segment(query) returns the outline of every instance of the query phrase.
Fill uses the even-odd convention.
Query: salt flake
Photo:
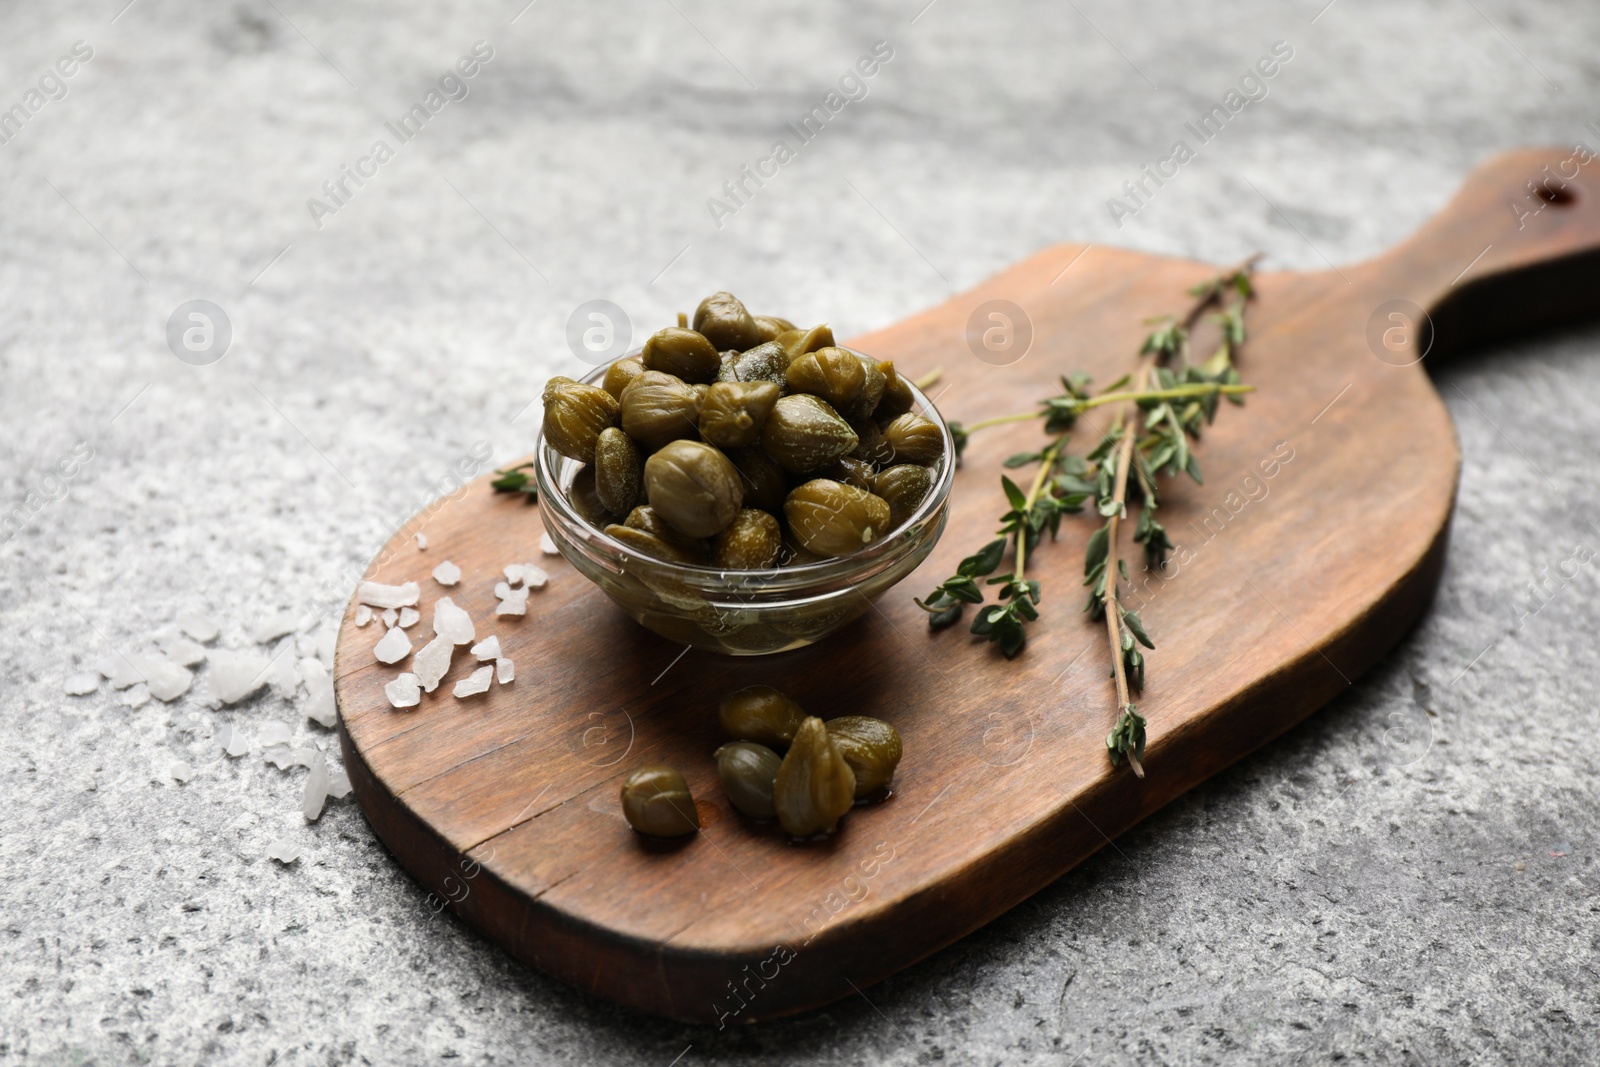
[[[290,728],[286,725],[277,721],[270,721],[263,724],[258,733],[258,740],[264,749],[280,745],[287,745],[292,735]]]
[[[344,770],[330,770],[329,774],[328,795],[333,798],[340,799],[348,795],[352,791],[348,775]]]
[[[65,681],[65,691],[66,695],[80,696],[92,693],[97,690],[100,680],[99,674],[92,672],[71,674]]]
[[[135,665],[147,683],[151,695],[164,702],[171,702],[188,691],[192,683],[192,674],[186,669],[160,656],[135,657]]]
[[[412,643],[406,632],[397,626],[389,629],[374,647],[374,655],[378,661],[387,664],[396,663],[405,658],[412,650]]]
[[[285,837],[276,840],[267,846],[266,855],[272,859],[283,865],[293,864],[301,858],[302,852],[300,845]]]
[[[209,619],[196,613],[190,613],[181,616],[177,619],[177,623],[182,631],[195,641],[205,644],[216,639],[219,629],[216,623]]]
[[[417,676],[409,672],[401,674],[385,686],[385,693],[392,706],[398,709],[417,706],[420,701],[421,690]]]
[[[498,658],[495,663],[497,680],[502,685],[511,683],[515,678],[515,672],[514,661],[508,658]]]
[[[400,609],[398,624],[403,630],[416,624],[420,619],[420,614],[417,610],[408,607]]]
[[[216,734],[216,739],[223,752],[231,758],[240,758],[248,752],[249,744],[247,739],[242,732],[230,725],[223,725]]]
[[[426,692],[433,692],[449,669],[454,652],[455,642],[443,636],[437,636],[414,655],[412,666],[415,674]]]
[[[373,614],[371,608],[367,605],[361,604],[357,606],[354,616],[354,622],[357,627],[365,627],[371,621]]]
[[[270,643],[287,634],[291,633],[296,629],[297,621],[294,616],[286,612],[279,612],[258,624],[252,634],[252,640],[259,644]]]
[[[151,695],[147,686],[140,682],[124,692],[121,703],[130,708],[135,709],[141,708],[150,701]]]
[[[540,547],[541,551],[544,555],[551,556],[559,555],[559,551],[548,532],[542,532],[540,539]]]
[[[448,639],[455,645],[467,644],[475,640],[475,627],[469,613],[456,605],[450,597],[443,597],[435,604],[433,624],[434,633],[440,637]]]
[[[325,758],[319,753],[311,763],[302,798],[302,813],[307,821],[316,821],[322,813],[328,794],[329,779]]]
[[[384,609],[381,618],[386,629],[392,629],[397,625],[398,619],[398,614],[395,608]]]
[[[523,582],[527,589],[541,589],[549,582],[549,575],[544,569],[534,564],[529,563],[522,566]]]
[[[520,588],[515,590],[507,589],[497,605],[496,616],[524,616],[526,612],[527,592],[526,588]]]
[[[333,728],[336,724],[336,709],[332,682],[330,674],[320,661],[314,658],[306,658],[299,661],[300,671],[305,682],[309,697],[304,709],[306,717],[326,728]]]
[[[420,595],[419,585],[415,582],[408,582],[401,585],[389,585],[363,580],[358,587],[358,598],[360,602],[378,608],[397,608],[417,605]]]
[[[158,638],[157,643],[170,661],[182,667],[195,667],[205,660],[208,651],[204,646],[181,636],[169,635]]]
[[[427,550],[428,545],[428,540],[425,534],[421,532],[417,532],[415,536],[417,547],[419,551]]]
[[[520,585],[523,581],[524,566],[520,564],[511,564],[505,566],[503,569],[507,582],[511,585]]]
[[[492,635],[471,648],[471,654],[480,661],[496,660],[500,655],[500,645],[497,635]]]
[[[210,654],[207,678],[211,693],[223,704],[232,704],[243,700],[257,691],[266,681],[270,661],[262,654],[251,651],[216,650]]]
[[[435,567],[431,575],[441,586],[455,586],[459,581],[462,573],[459,567],[449,560],[445,560]]]
[[[457,682],[453,689],[453,695],[459,698],[485,693],[490,687],[493,679],[494,667],[486,666],[475,671],[467,678]]]

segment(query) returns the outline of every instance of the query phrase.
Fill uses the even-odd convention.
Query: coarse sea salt
[[[544,555],[551,556],[559,555],[559,551],[548,532],[542,532],[540,539],[540,547],[541,551]]]
[[[428,545],[428,540],[425,534],[421,532],[417,532],[415,536],[417,547],[419,551],[427,550]]]
[[[358,605],[354,614],[354,622],[357,627],[364,627],[370,622],[373,616],[373,612],[369,606],[365,604]]]
[[[329,780],[325,757],[319,753],[312,761],[302,797],[302,813],[307,821],[316,821],[322,813],[328,794]]]
[[[385,686],[385,693],[392,707],[399,708],[415,707],[420,703],[421,691],[419,680],[415,674],[407,672],[401,674]]]
[[[113,689],[124,690],[144,680],[144,676],[133,658],[124,655],[117,658],[117,664],[114,673],[109,676]]]
[[[285,637],[272,650],[272,664],[268,674],[267,681],[274,694],[285,699],[292,699],[298,691],[301,679],[296,663],[297,645],[293,637]]]
[[[215,738],[222,751],[231,758],[239,758],[245,755],[249,749],[248,740],[243,733],[233,726],[225,724],[218,730]]]
[[[398,627],[394,627],[387,630],[385,634],[374,646],[374,654],[377,661],[387,664],[396,663],[405,658],[412,650],[413,645],[407,633]]]
[[[529,563],[522,566],[523,583],[527,589],[540,589],[546,586],[549,580],[549,575],[544,569],[534,564]]]
[[[459,582],[462,573],[459,567],[449,560],[445,560],[434,568],[432,575],[435,581],[444,586],[454,586]]]
[[[203,662],[207,654],[206,648],[202,645],[182,636],[168,635],[157,639],[157,644],[171,661],[182,667],[194,667]]]
[[[382,621],[386,629],[392,629],[397,625],[398,619],[398,614],[396,609],[390,608],[384,610],[382,614]]]
[[[450,667],[456,643],[443,636],[437,636],[414,655],[412,665],[414,673],[426,692],[434,692]]]
[[[266,855],[281,864],[286,866],[294,863],[300,859],[302,855],[301,846],[284,836],[274,841],[267,846]]]
[[[296,629],[297,621],[293,615],[286,612],[279,612],[259,623],[252,633],[252,640],[259,644],[270,643],[287,634],[291,633]]]
[[[270,663],[265,655],[252,651],[215,650],[208,656],[207,683],[211,694],[223,704],[232,704],[243,700],[259,690],[266,681]]]
[[[500,684],[508,684],[515,680],[515,671],[514,662],[508,658],[498,658],[495,663],[497,679]]]
[[[523,564],[511,564],[506,566],[502,569],[507,582],[511,585],[520,585],[523,580]]]
[[[526,588],[511,589],[501,582],[496,588],[496,594],[500,599],[496,609],[496,616],[525,616],[526,608],[528,592]]]
[[[133,709],[139,709],[149,702],[151,695],[147,686],[141,682],[123,692],[121,702],[126,706]]]
[[[362,580],[358,587],[358,598],[360,602],[380,609],[414,606],[419,602],[420,590],[417,582],[408,582],[397,586]]]
[[[348,795],[352,791],[348,775],[344,770],[329,770],[328,795],[333,798],[340,799]]]
[[[299,661],[299,668],[309,695],[304,708],[306,717],[326,728],[333,728],[336,724],[336,710],[331,675],[318,659],[305,657]]]
[[[192,675],[190,671],[160,656],[148,655],[134,658],[136,667],[142,675],[152,695],[163,702],[168,703],[178,698],[188,691],[192,683]]]
[[[257,740],[264,749],[280,745],[287,745],[292,736],[292,732],[288,726],[281,722],[275,721],[268,721],[262,725],[258,732]]]
[[[219,631],[217,624],[210,619],[196,613],[189,613],[178,617],[177,623],[182,631],[194,640],[204,644],[215,640]]]
[[[66,695],[80,696],[92,693],[97,690],[101,679],[98,673],[90,672],[70,674],[65,681],[65,691]]]
[[[493,680],[494,668],[490,666],[485,666],[475,671],[467,678],[457,682],[453,689],[453,695],[459,698],[482,694],[490,688]]]
[[[500,656],[500,647],[498,635],[492,635],[470,648],[471,653],[477,660],[482,661],[494,660]]]
[[[450,597],[443,597],[434,605],[433,630],[436,635],[448,639],[455,645],[471,643],[475,638],[475,627],[469,613],[456,605]]]
[[[420,613],[415,609],[409,607],[400,609],[398,624],[402,629],[406,629],[416,624],[420,619]]]

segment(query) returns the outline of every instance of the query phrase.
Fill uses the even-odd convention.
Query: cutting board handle
[[[1382,256],[1340,272],[1368,298],[1363,303],[1373,309],[1368,324],[1369,343],[1386,346],[1420,345],[1423,356],[1434,358],[1463,347],[1600,313],[1600,154],[1582,144],[1573,147],[1519,150],[1495,156],[1474,170],[1448,205],[1410,238]],[[1417,330],[1407,329],[1406,302],[1425,311],[1428,318]]]

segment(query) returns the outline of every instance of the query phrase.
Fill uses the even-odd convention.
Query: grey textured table
[[[1466,454],[1450,559],[1433,613],[1394,656],[1303,727],[1195,791],[1005,918],[860,997],[796,1020],[716,1032],[636,1017],[527,970],[427,903],[345,798],[308,823],[299,810],[308,770],[263,759],[267,722],[284,723],[298,749],[328,748],[332,732],[305,719],[303,693],[209,708],[206,666],[184,697],[129,707],[141,689],[64,696],[66,680],[107,656],[141,653],[186,610],[209,614],[232,650],[279,611],[304,619],[309,653],[367,557],[480,441],[502,462],[529,448],[536,418],[523,411],[547,375],[576,368],[564,336],[574,306],[606,297],[650,325],[718,286],[850,335],[944,299],[1048,243],[1081,239],[1228,262],[1261,247],[1272,265],[1314,269],[1375,254],[1439,208],[1472,164],[1501,147],[1600,140],[1594,5],[1297,0],[1212,11],[1187,3],[761,5],[672,0],[585,6],[559,0],[331,5],[102,0],[5,7],[0,44],[0,108],[21,107],[0,150],[0,355],[5,370],[0,785],[0,1060],[66,1064],[315,1062],[840,1063],[1572,1062],[1595,1057],[1600,924],[1597,890],[1596,566],[1551,578],[1577,550],[1594,548],[1600,326],[1526,340],[1434,368]],[[1281,39],[1294,55],[1251,103],[1136,215],[1115,221],[1105,204]],[[796,157],[730,211],[707,206],[881,40],[894,55]],[[194,367],[168,350],[168,315],[191,298],[221,306],[233,336],[221,361]],[[481,40],[492,52],[414,138],[388,130]],[[249,743],[242,757],[219,754],[227,726]],[[1545,580],[1542,611],[1523,614],[1530,582]],[[266,856],[282,840],[303,851],[291,865]]]

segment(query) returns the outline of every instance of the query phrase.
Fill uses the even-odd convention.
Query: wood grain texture
[[[1150,721],[1145,780],[1109,766],[1102,741],[1115,716],[1102,626],[1080,614],[1082,551],[1092,523],[1075,521],[1035,557],[1046,593],[1025,653],[1010,664],[958,627],[932,635],[910,596],[923,594],[994,531],[999,460],[1041,439],[1030,423],[977,436],[954,486],[949,528],[928,562],[861,619],[819,645],[769,658],[727,659],[675,646],[641,629],[560,560],[523,619],[495,620],[492,588],[504,564],[538,559],[539,512],[474,484],[402,529],[368,572],[374,580],[422,582],[425,631],[440,589],[427,575],[445,557],[466,573],[452,595],[517,663],[518,681],[462,703],[447,690],[473,667],[463,649],[441,689],[409,712],[390,709],[381,687],[396,672],[373,661],[377,629],[342,625],[336,670],[342,749],[356,794],[377,835],[420,882],[507,951],[588,991],[654,1014],[724,1025],[804,1010],[862,990],[1005,912],[1176,796],[1288,729],[1342,690],[1398,642],[1426,608],[1441,570],[1460,463],[1453,424],[1421,366],[1380,361],[1367,343],[1369,321],[1384,302],[1404,298],[1432,312],[1438,334],[1429,359],[1467,343],[1595,311],[1600,303],[1600,185],[1587,195],[1588,168],[1549,204],[1527,190],[1570,155],[1557,149],[1502,155],[1475,172],[1453,202],[1413,238],[1379,259],[1322,273],[1263,273],[1240,371],[1258,389],[1243,410],[1226,407],[1199,447],[1205,485],[1174,484],[1162,508],[1178,563],[1163,580],[1137,576],[1126,603],[1140,609],[1156,646],[1140,708]],[[1207,265],[1097,247],[1052,247],[948,303],[851,343],[916,375],[943,366],[941,411],[962,422],[1031,407],[1065,371],[1083,367],[1104,383],[1128,370],[1148,317],[1181,308],[1184,288],[1211,275]],[[715,702],[730,689],[760,681],[784,688],[816,715],[873,714],[895,723],[906,754],[890,801],[851,813],[834,839],[801,847],[734,814],[720,794],[710,753],[720,743]],[[704,832],[680,844],[645,843],[622,820],[616,792],[627,771],[649,761],[677,765],[698,798]],[[972,308],[995,297],[1021,305],[1035,329],[1028,356],[1003,369],[974,359],[963,338]],[[1104,421],[1085,418],[1083,440]]]

